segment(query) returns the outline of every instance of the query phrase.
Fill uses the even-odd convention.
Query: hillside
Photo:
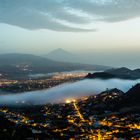
[[[23,75],[21,76],[27,75],[30,73],[34,74],[35,73],[39,73],[56,72],[68,71],[79,70],[102,70],[98,67],[96,67],[92,65],[76,63],[60,62],[48,59],[48,58],[38,56],[29,54],[1,54],[0,57],[0,73],[4,74],[11,77],[12,75],[12,77],[16,76],[17,77]]]
[[[14,53],[10,53],[8,54],[1,54],[0,57],[0,65],[10,65],[25,64],[34,64],[38,63],[39,65],[39,62],[48,64],[48,65],[52,64],[51,65],[55,63],[55,62],[49,59],[44,58],[39,56],[37,56],[30,54],[22,54]]]
[[[114,69],[110,69],[103,72],[99,72],[91,74],[90,72],[86,77],[87,78],[95,78],[108,79],[113,78],[128,79],[139,79],[140,77],[140,69],[137,69],[133,70],[123,67],[122,68]]]
[[[119,96],[116,98],[110,98],[110,99],[109,103],[106,99],[106,103],[108,107],[109,105],[109,108],[122,111],[123,112],[131,111],[132,112],[139,111],[140,113],[140,84],[138,84],[134,86],[125,93],[123,95],[120,90],[121,95],[120,93]],[[113,93],[118,93],[119,93],[119,89],[117,92],[117,90],[114,92],[115,91],[108,92],[104,92],[104,94],[103,93],[98,96],[104,95],[105,97],[106,96],[112,92]]]
[[[98,72],[91,74],[92,73],[87,73],[89,74],[85,77],[90,79],[95,78],[99,78],[106,79],[115,78],[115,75],[104,72]]]
[[[129,90],[119,98],[116,100],[119,100],[115,103],[117,104],[114,104],[115,109],[120,110],[122,112],[140,112],[140,84],[138,84],[136,85]]]
[[[139,105],[140,107],[140,84],[138,84],[133,87],[127,92],[126,92],[124,100],[124,102],[127,102],[125,103],[132,106],[133,105]]]
[[[140,84],[138,84],[136,85],[130,89],[125,93],[124,92],[120,90],[115,88],[116,89],[108,89],[99,94],[95,96],[91,96],[87,99],[85,103],[85,108],[86,106],[87,110],[90,110],[90,113],[93,114],[96,112],[97,114],[105,112],[105,111],[117,112],[127,113],[132,112],[140,112]]]
[[[116,75],[116,77],[124,78],[128,79],[126,78],[130,79],[128,78],[132,79],[136,79],[140,78],[140,69],[137,69],[133,70],[123,67],[122,68],[114,69],[107,70],[106,72],[110,74]]]

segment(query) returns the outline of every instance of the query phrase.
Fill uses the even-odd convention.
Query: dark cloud
[[[140,15],[140,0],[0,0],[0,22],[4,23],[18,26],[23,28],[32,29],[43,29],[41,28],[48,29],[58,31],[70,31],[74,32],[87,31],[95,31],[95,30],[84,28],[84,25],[89,25],[87,24],[96,21],[101,21],[113,22],[120,21],[132,18],[137,17]]]
[[[99,17],[95,20],[101,21],[99,20],[110,21],[120,21],[132,18],[139,16],[140,16],[140,0],[74,0],[67,0],[67,5],[76,9],[82,10],[82,11],[87,13],[93,16],[93,17],[95,16]]]

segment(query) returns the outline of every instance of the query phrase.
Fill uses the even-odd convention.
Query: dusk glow
[[[140,140],[140,0],[0,0],[0,140],[78,140]]]
[[[119,67],[124,65],[133,68],[140,66],[138,59],[140,59],[139,53],[140,51],[140,41],[139,43],[140,30],[139,26],[140,22],[140,0],[126,0],[128,1],[120,0],[104,0],[106,1],[98,0],[99,1],[91,0],[40,0],[42,1],[34,0],[25,0],[19,1],[15,0],[11,2],[11,0],[1,0],[0,3],[0,52],[3,53],[29,53],[39,55],[45,55],[51,51],[58,48],[62,48],[76,55],[80,55],[80,59],[78,59],[78,62],[83,62],[93,64],[97,64],[115,66]],[[81,56],[86,55],[86,58],[82,59]]]

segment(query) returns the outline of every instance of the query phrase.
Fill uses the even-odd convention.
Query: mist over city
[[[2,95],[0,99],[0,104],[19,105],[17,104],[26,106],[26,104],[29,105],[27,104],[43,105],[47,103],[63,103],[68,99],[79,99],[82,97],[86,97],[90,95],[95,95],[100,93],[108,88],[109,89],[118,88],[124,92],[127,92],[131,87],[140,82],[140,80],[126,80],[116,79],[106,80],[96,79],[94,80],[83,80],[78,82],[72,83],[63,84],[55,87],[48,90],[35,91],[31,92],[21,93],[13,95],[12,93],[7,95]]]
[[[140,138],[140,55],[140,0],[20,0],[0,0],[0,125],[0,139],[5,140],[16,140],[20,139],[31,140],[59,140],[63,139],[74,140],[110,140],[114,139],[129,140],[139,140]]]

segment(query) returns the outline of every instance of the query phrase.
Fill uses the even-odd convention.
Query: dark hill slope
[[[51,60],[44,57],[36,56],[37,55],[25,54],[1,54],[0,57],[0,73],[5,74],[11,77],[11,76],[14,77],[20,75],[24,75],[40,73],[57,72],[69,71],[78,70],[97,70],[95,66],[86,64],[73,63],[61,62]]]
[[[91,74],[90,72],[86,77],[87,78],[95,78],[108,79],[113,78],[128,79],[140,79],[140,69],[131,70],[127,68],[123,67],[123,68],[114,69],[110,69],[103,72],[99,72]]]

